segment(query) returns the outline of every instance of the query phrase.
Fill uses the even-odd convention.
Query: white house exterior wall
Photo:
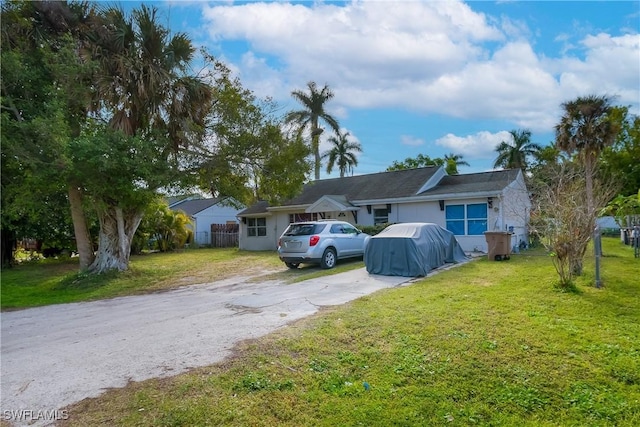
[[[266,220],[266,236],[248,236],[247,229],[247,224],[243,221],[240,222],[239,233],[240,233],[239,244],[239,250],[262,251],[275,250],[277,246],[277,240],[279,236],[276,231],[277,227],[277,218],[276,214],[271,216],[265,216]]]
[[[401,223],[412,222],[424,222],[435,223],[443,227],[445,226],[444,221],[444,212],[439,210],[439,204],[436,200],[431,202],[397,204],[397,216],[390,222],[397,222]]]
[[[197,244],[203,245],[207,245],[211,244],[211,224],[225,224],[229,222],[238,223],[237,215],[239,210],[232,207],[216,204],[193,215],[193,219],[194,223],[193,227],[195,234],[194,239]]]
[[[520,174],[519,179],[510,184],[504,191],[501,203],[503,211],[504,223],[504,229],[508,230],[509,227],[513,227],[513,235],[512,246],[516,246],[523,242],[528,242],[528,225],[531,207],[531,203],[521,175]]]

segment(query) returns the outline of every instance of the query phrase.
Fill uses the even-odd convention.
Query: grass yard
[[[274,252],[250,252],[233,249],[193,249],[172,253],[155,253],[136,256],[132,256],[129,270],[125,272],[96,275],[77,275],[78,266],[77,259],[46,260],[37,262],[27,262],[10,269],[2,269],[0,303],[3,310],[72,302],[86,301],[138,294],[162,291],[188,285],[212,282],[235,276],[250,276],[263,275],[267,279],[294,282],[329,273],[307,264],[296,270],[288,270]],[[362,260],[348,261],[340,262],[333,273],[363,266]]]
[[[483,259],[432,276],[407,287],[386,290],[321,313],[261,339],[247,342],[237,348],[236,356],[222,363],[170,378],[148,380],[107,392],[98,398],[86,400],[69,408],[70,418],[61,425],[178,426],[392,426],[475,425],[510,426],[640,426],[640,259],[634,259],[631,248],[622,246],[617,239],[604,239],[603,290],[591,287],[593,263],[588,259],[584,276],[576,281],[577,292],[563,293],[554,288],[557,276],[549,259],[540,251],[523,252],[506,262],[493,262]]]

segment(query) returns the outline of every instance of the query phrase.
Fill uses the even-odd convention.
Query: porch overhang
[[[360,208],[350,203],[344,195],[324,195],[315,202],[305,209],[306,213],[338,212],[347,212],[349,211],[354,212],[359,210]]]

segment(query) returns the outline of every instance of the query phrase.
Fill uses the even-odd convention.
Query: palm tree
[[[530,142],[531,131],[527,129],[522,130],[511,130],[512,141],[508,142],[502,141],[495,150],[498,154],[493,167],[497,168],[501,167],[507,169],[522,169],[524,172],[528,166],[527,157],[534,155],[542,149],[540,145]]]
[[[335,118],[325,111],[325,103],[335,96],[326,84],[319,92],[315,82],[311,81],[307,85],[309,93],[297,90],[292,91],[291,96],[303,105],[303,109],[289,112],[285,117],[285,123],[294,123],[298,125],[299,133],[301,133],[308,128],[311,136],[311,149],[314,154],[315,160],[314,171],[316,180],[320,178],[321,158],[319,151],[319,140],[321,133],[325,130],[320,127],[320,119],[327,124],[337,133],[339,133],[339,124]]]
[[[327,173],[331,173],[335,165],[338,166],[340,173],[340,177],[344,177],[346,172],[352,172],[354,166],[357,166],[358,162],[355,153],[363,152],[360,144],[356,142],[352,142],[348,140],[349,132],[337,133],[337,137],[333,136],[327,140],[334,145],[330,150],[323,153],[322,158],[324,159],[328,159],[327,166]]]
[[[450,175],[458,175],[458,166],[470,166],[469,163],[463,160],[463,156],[451,153],[444,156],[444,160],[445,168],[446,172]]]
[[[594,198],[594,181],[597,171],[597,163],[601,152],[607,147],[613,145],[622,125],[610,116],[614,109],[611,105],[611,99],[606,96],[588,95],[562,104],[564,112],[559,124],[555,126],[556,134],[556,147],[571,156],[576,153],[575,158],[584,170],[586,207],[586,219],[590,222],[583,227],[589,231],[594,230],[596,218],[596,208]],[[582,244],[577,247],[577,256],[570,260],[571,269],[577,275],[582,275],[582,260],[586,252],[588,240],[585,239]],[[599,282],[596,278],[596,286],[599,286]]]
[[[189,67],[195,50],[188,37],[181,33],[171,35],[169,29],[160,24],[156,8],[143,5],[128,17],[119,7],[108,8],[104,13],[104,24],[94,27],[85,54],[90,56],[98,62],[95,79],[95,100],[93,106],[96,112],[106,116],[110,128],[136,140],[158,147],[156,164],[169,166],[170,156],[176,156],[179,150],[200,140],[204,132],[213,97],[212,89],[204,80],[189,75]],[[115,198],[101,205],[98,214],[101,225],[98,252],[95,260],[88,270],[97,273],[115,268],[123,270],[128,266],[130,243],[142,217],[144,208],[140,203],[127,203]],[[158,183],[148,182],[148,188],[153,188]],[[158,174],[167,169],[163,166],[158,168]]]
[[[194,130],[203,128],[213,94],[210,87],[203,80],[183,74],[192,60],[195,50],[187,35],[180,33],[170,36],[170,31],[158,22],[157,8],[142,5],[140,9],[134,10],[131,18],[127,18],[122,10],[116,7],[106,12],[108,22],[114,30],[101,37],[93,55],[102,63],[95,94],[104,101],[98,108],[106,106],[113,111],[109,126],[130,135],[144,136],[161,129],[169,136],[173,151],[188,144],[187,135],[193,136]]]
[[[575,100],[563,103],[564,114],[556,128],[556,147],[570,155],[577,153],[577,158],[584,167],[585,175],[587,206],[589,215],[595,215],[595,209],[593,199],[593,179],[595,174],[598,157],[603,150],[614,143],[620,129],[619,122],[609,119],[609,114],[613,109],[610,98],[606,96],[589,95],[585,97],[579,97]]]

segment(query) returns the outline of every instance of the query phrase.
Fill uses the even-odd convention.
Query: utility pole
[[[595,284],[596,288],[600,288],[601,286],[600,268],[600,264],[602,253],[601,237],[600,228],[597,222],[594,229],[594,241],[595,263]]]

